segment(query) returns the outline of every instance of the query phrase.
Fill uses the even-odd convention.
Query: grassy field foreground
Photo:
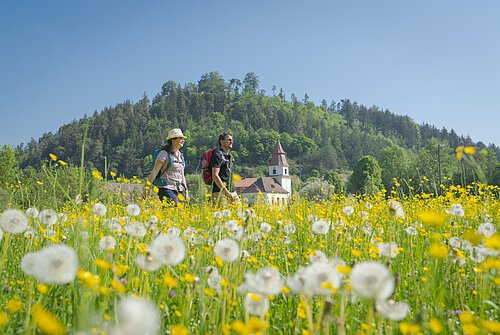
[[[281,208],[263,204],[250,207],[241,204],[218,209],[207,205],[188,204],[177,208],[163,207],[158,202],[137,200],[136,204],[122,205],[92,201],[85,203],[73,202],[55,211],[49,208],[9,209],[0,214],[1,277],[0,314],[0,332],[7,334],[306,334],[470,334],[500,333],[499,286],[500,250],[498,189],[477,185],[473,188],[450,187],[441,198],[425,194],[403,199],[395,197],[389,201],[383,197],[336,198],[318,203],[301,200]]]

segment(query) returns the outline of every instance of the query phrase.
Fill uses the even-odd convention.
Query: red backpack
[[[211,164],[211,159],[213,155],[215,148],[213,148],[208,150],[203,153],[200,161],[202,178],[204,183],[207,185],[212,185],[213,181],[212,177]]]

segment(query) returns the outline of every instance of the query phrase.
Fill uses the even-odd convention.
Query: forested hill
[[[22,167],[32,166],[36,168],[53,153],[69,163],[79,165],[83,138],[88,124],[85,151],[85,164],[103,171],[105,160],[111,169],[128,177],[133,176],[144,177],[151,167],[151,153],[164,141],[167,131],[174,127],[181,127],[187,136],[184,152],[188,166],[188,172],[194,171],[202,152],[216,143],[217,135],[225,130],[232,132],[236,141],[234,149],[238,168],[249,173],[252,167],[267,164],[278,138],[288,156],[293,173],[306,176],[314,169],[321,171],[333,170],[337,171],[348,170],[363,156],[369,154],[380,160],[384,160],[383,153],[389,148],[395,148],[406,154],[416,156],[423,150],[435,150],[439,142],[451,153],[458,145],[471,145],[483,150],[485,145],[456,134],[453,130],[439,129],[427,124],[419,125],[407,116],[400,116],[376,107],[365,107],[349,100],[337,102],[323,100],[319,106],[310,101],[307,94],[302,99],[274,87],[270,95],[259,88],[258,75],[249,72],[243,80],[235,79],[226,80],[216,72],[203,75],[197,83],[178,84],[173,81],[166,82],[159,93],[151,99],[145,95],[136,103],[126,101],[63,126],[55,133],[44,134],[38,141],[33,139],[26,145],[19,146],[16,150]],[[499,156],[499,149],[491,145],[489,152]]]

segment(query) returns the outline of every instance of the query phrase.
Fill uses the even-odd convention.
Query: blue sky
[[[50,131],[55,132],[62,125],[125,100],[138,101],[145,91],[151,99],[166,81],[173,80],[181,84],[198,81],[202,74],[217,70],[225,79],[236,78],[243,79],[246,73],[255,72],[260,78],[260,88],[271,94],[272,85],[283,88],[288,98],[292,92],[300,99],[307,93],[312,101],[350,99],[366,106],[374,105],[400,115],[407,115],[420,124],[424,122],[469,136],[475,141],[500,145],[499,117],[500,107],[500,1],[430,0],[415,1],[387,0],[344,1],[324,0],[302,1],[287,0],[219,1],[168,1],[96,0],[76,1],[2,0],[0,8],[0,144],[19,145]]]

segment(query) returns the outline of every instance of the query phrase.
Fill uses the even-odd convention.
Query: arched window
[[[287,172],[287,168],[284,168],[284,173],[286,176]]]
[[[276,168],[273,168],[273,175],[277,174],[276,173]]]

